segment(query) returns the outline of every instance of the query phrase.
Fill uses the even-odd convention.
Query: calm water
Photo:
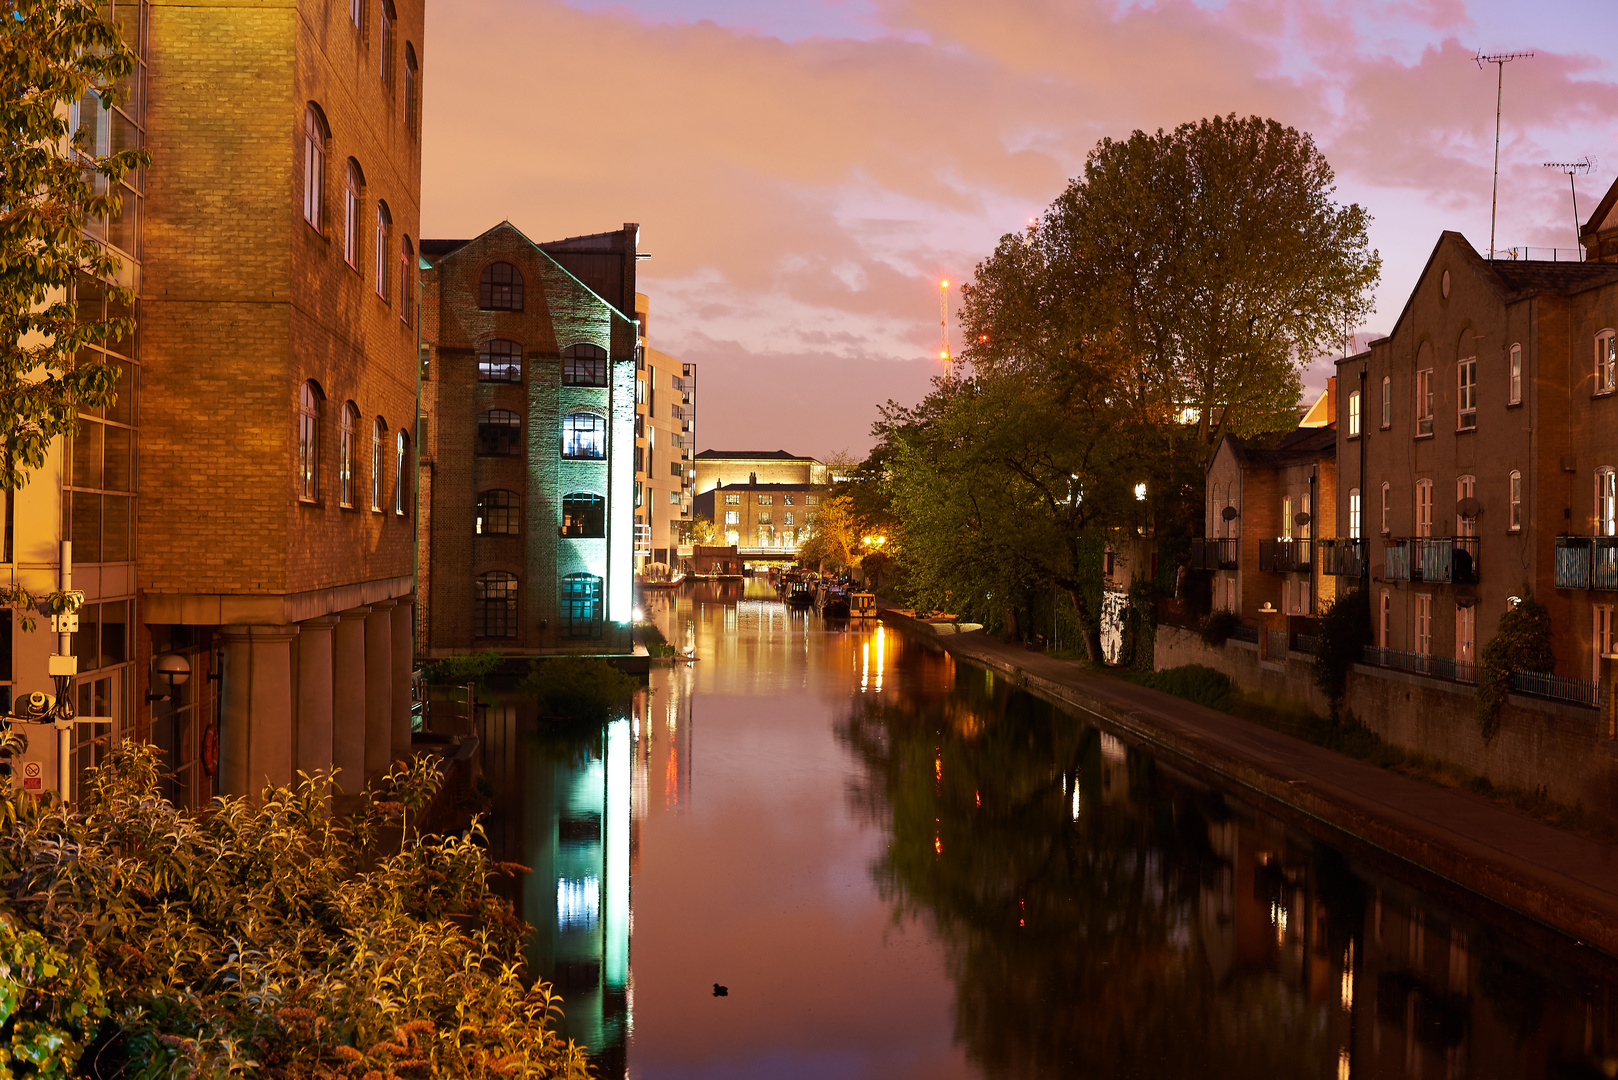
[[[1269,1077],[1593,1077],[1618,1075],[1617,967],[1471,897],[1424,895],[1419,874],[1350,857],[1222,792],[1175,774],[1145,753],[1011,689],[1007,683],[879,628],[838,628],[784,609],[761,582],[746,587],[699,586],[647,604],[672,641],[696,646],[700,663],[655,671],[632,716],[588,732],[543,732],[517,701],[488,711],[488,767],[499,793],[490,833],[502,855],[534,868],[521,887],[522,914],[536,929],[530,960],[566,995],[569,1033],[592,1047],[603,1075],[634,1078]]]

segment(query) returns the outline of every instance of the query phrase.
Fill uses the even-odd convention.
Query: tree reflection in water
[[[955,1035],[970,1059],[992,1077],[1126,1077],[1612,1076],[1618,1071],[1618,1007],[1609,1007],[1605,978],[1550,968],[1521,945],[1502,941],[1470,917],[1440,912],[1407,885],[1350,867],[1338,852],[1185,777],[1165,774],[1150,756],[964,665],[936,691],[861,696],[838,732],[859,765],[849,798],[890,835],[873,873],[896,918],[925,918],[945,945],[956,991]],[[910,654],[906,663],[949,663]]]

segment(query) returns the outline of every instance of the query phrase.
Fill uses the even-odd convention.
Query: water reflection
[[[778,604],[761,581],[645,598],[668,639],[702,659],[655,671],[630,714],[592,731],[541,730],[520,700],[504,699],[486,713],[487,763],[498,793],[490,834],[500,853],[535,870],[521,885],[521,913],[536,929],[529,960],[565,993],[568,1032],[591,1047],[601,1075],[643,1078],[719,1076],[1564,1077],[1618,1075],[1618,1025],[1609,1002],[1611,966],[1572,949],[1546,949],[1547,936],[1478,901],[1435,902],[1397,868],[1365,865],[1224,793],[1162,768],[1152,756],[882,627],[831,626]],[[713,981],[731,985],[727,999],[711,996]]]

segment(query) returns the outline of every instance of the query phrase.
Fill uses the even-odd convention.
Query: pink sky
[[[1473,53],[1532,50],[1538,55],[1506,67],[1498,245],[1574,246],[1568,179],[1540,163],[1594,156],[1597,170],[1579,180],[1579,207],[1586,215],[1618,173],[1618,65],[1596,51],[1618,37],[1618,4],[1487,0],[1265,0],[1110,2],[1078,0],[632,0],[623,4],[542,0],[439,0],[429,3],[425,66],[424,236],[471,236],[506,218],[538,240],[642,224],[641,291],[650,295],[652,345],[699,367],[699,447],[865,453],[881,401],[916,402],[937,370],[939,279],[958,284],[997,242],[1053,200],[1098,139],[1230,112],[1267,115],[1312,133],[1338,172],[1338,198],[1367,206],[1385,265],[1376,314],[1361,331],[1387,331],[1441,229],[1454,228],[1487,249],[1496,69],[1478,70]]]

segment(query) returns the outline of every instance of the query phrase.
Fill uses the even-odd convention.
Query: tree
[[[680,538],[683,543],[706,546],[714,544],[717,538],[717,531],[713,520],[708,517],[697,516],[687,521],[679,522]]]
[[[137,60],[116,25],[87,0],[0,0],[0,112],[6,136],[0,151],[0,488],[15,490],[26,484],[29,472],[42,466],[52,439],[74,434],[79,409],[102,407],[112,399],[117,367],[80,359],[82,346],[121,338],[134,331],[131,317],[106,317],[99,307],[101,283],[115,280],[120,262],[85,230],[89,224],[118,217],[122,209],[118,183],[129,170],[150,163],[144,150],[99,153],[89,134],[110,126],[110,107],[124,99]],[[135,297],[129,288],[106,287],[106,294],[118,309],[129,310]],[[80,292],[97,297],[95,309],[77,302]]]
[[[800,544],[799,559],[802,564],[838,570],[858,565],[863,548],[864,524],[854,512],[851,499],[841,495],[827,498],[817,513],[810,518],[811,536]]]

